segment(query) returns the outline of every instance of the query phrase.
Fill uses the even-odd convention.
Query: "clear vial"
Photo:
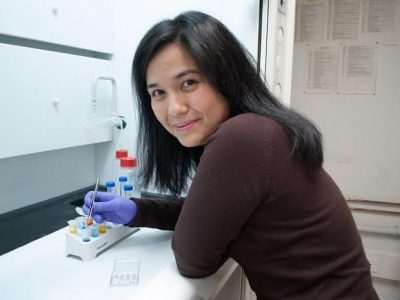
[[[77,234],[77,230],[76,221],[74,220],[69,220],[68,222],[69,228],[69,232],[73,234]]]
[[[101,215],[99,215],[97,224],[98,226],[98,228],[99,234],[103,234],[106,233],[107,229],[107,228],[106,222]]]
[[[82,216],[78,216],[80,217],[75,218],[75,222],[76,226],[78,229],[82,229],[86,228],[87,224],[86,223],[86,217]]]
[[[106,184],[107,192],[114,193],[115,193],[115,182],[111,180],[109,181],[107,181]]]
[[[113,165],[113,179],[116,181],[118,181],[118,177],[123,175],[121,174],[120,173],[120,159],[128,156],[128,150],[124,149],[119,149],[115,151],[115,155]]]
[[[90,240],[91,233],[90,232],[90,227],[86,226],[88,227],[86,227],[80,230],[80,235],[83,241],[85,242],[89,242]]]
[[[118,179],[118,194],[123,197],[124,195],[124,190],[123,188],[126,183],[127,185],[127,182],[128,180],[126,176],[120,176]]]
[[[133,185],[129,184],[125,184],[127,185],[124,185],[124,197],[127,199],[131,199],[129,198],[133,197]]]
[[[107,226],[105,221],[102,221],[102,222],[98,224],[99,233],[102,234],[106,233],[107,229]]]
[[[92,237],[98,237],[99,235],[99,226],[96,224],[92,224],[90,227],[91,238]]]
[[[135,185],[136,183],[136,172],[137,162],[136,158],[129,156],[120,159],[120,173],[122,176],[126,176],[128,179],[128,184]]]

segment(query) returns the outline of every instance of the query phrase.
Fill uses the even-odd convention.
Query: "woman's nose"
[[[168,114],[174,116],[187,113],[188,111],[188,105],[186,97],[180,94],[176,93],[174,94],[170,94],[169,100],[168,103]]]

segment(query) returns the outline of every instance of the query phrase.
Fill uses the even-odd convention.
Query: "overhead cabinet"
[[[72,55],[0,44],[0,98],[1,124],[0,128],[2,141],[0,151],[0,158],[32,153],[106,141],[111,139],[111,133],[107,122],[100,122],[112,114],[112,88],[104,83],[99,89],[96,107],[92,104],[92,85],[96,76],[101,75],[110,75],[111,71],[110,62]]]
[[[0,10],[0,34],[22,38],[63,45],[106,53],[112,53],[113,39],[112,41],[113,25],[113,5],[112,0],[43,0],[39,1],[25,0],[2,0]]]
[[[41,1],[21,0],[17,1],[3,0],[0,9],[0,134],[1,143],[0,159],[8,157],[108,141],[112,139],[112,129],[109,120],[115,108],[115,83],[112,79],[112,1],[100,0],[77,1],[73,0]],[[99,78],[107,78],[112,80],[95,80]],[[78,48],[83,51],[72,51]],[[105,53],[110,56],[100,56]]]

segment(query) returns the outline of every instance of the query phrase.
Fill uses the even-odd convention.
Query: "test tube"
[[[118,191],[120,196],[124,196],[124,191],[123,187],[127,182],[127,177],[125,176],[120,176],[118,179],[119,183],[119,187]]]
[[[102,233],[100,234],[106,233],[107,229],[106,223],[104,220],[103,222],[99,224],[99,233]]]
[[[114,193],[115,193],[115,182],[111,180],[112,181],[107,181],[106,184],[107,192]]]
[[[124,149],[118,149],[117,151],[116,149],[115,156],[113,166],[113,175],[114,180],[118,180],[118,177],[123,175],[119,173],[120,163],[120,159],[128,156],[128,150]]]
[[[91,217],[87,217],[86,222],[87,225],[89,226],[93,224],[93,218]]]
[[[134,184],[136,181],[137,174],[136,168],[137,170],[137,159],[134,157],[127,156],[120,159],[120,172],[121,176],[127,176],[129,185],[130,184]]]
[[[125,184],[127,185],[124,185],[124,197],[128,199],[130,199],[133,195],[133,185],[129,184]]]
[[[81,237],[84,242],[89,242],[90,240],[90,238],[91,232],[89,227],[86,227],[82,229],[81,228],[80,233]]]
[[[77,229],[76,222],[75,220],[69,220],[68,222],[69,228],[69,232],[73,234],[76,234],[77,233]]]
[[[91,237],[98,237],[99,235],[99,226],[96,224],[92,224],[90,228]]]
[[[107,229],[106,223],[104,219],[100,216],[99,216],[97,224],[98,224],[98,230],[100,234],[102,234],[106,233]]]
[[[75,218],[75,220],[77,228],[82,229],[86,228],[87,227],[86,222],[86,218],[84,216],[80,216],[80,217]]]

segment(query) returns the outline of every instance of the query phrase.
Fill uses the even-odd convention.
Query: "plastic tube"
[[[120,176],[118,179],[119,186],[118,187],[118,194],[123,197],[124,195],[124,191],[123,187],[126,183],[127,185],[127,177],[125,176]]]
[[[107,192],[114,193],[115,193],[115,182],[113,181],[107,181],[106,184]]]
[[[133,197],[133,185],[129,184],[125,184],[127,185],[124,185],[124,197],[128,199],[131,199],[129,198]]]

